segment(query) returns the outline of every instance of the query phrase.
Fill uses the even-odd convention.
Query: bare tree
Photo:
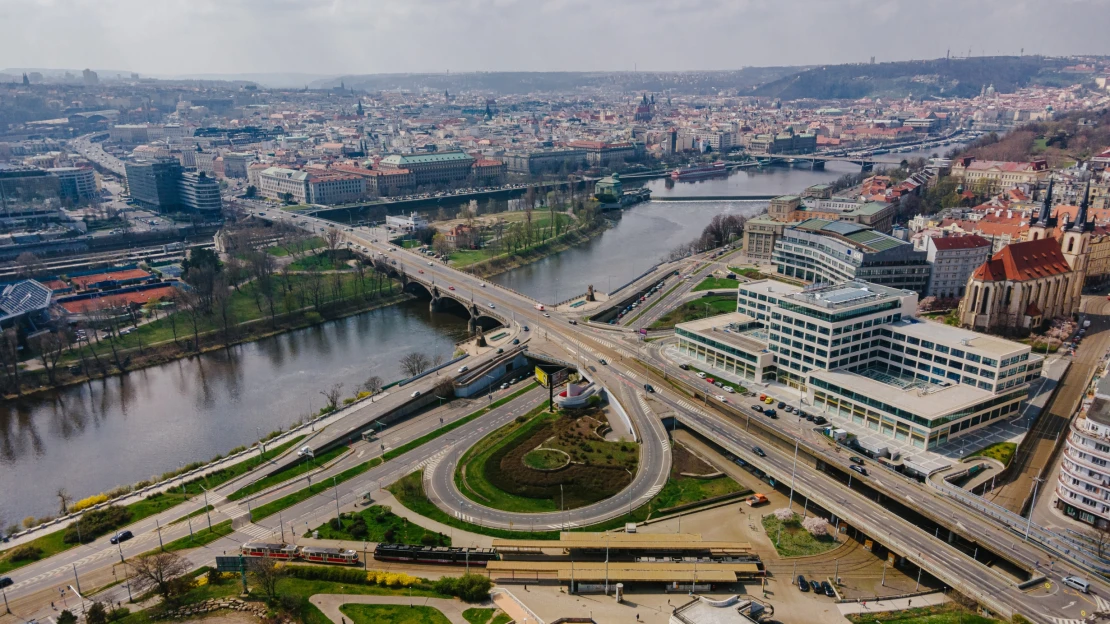
[[[57,384],[56,372],[57,364],[62,354],[69,344],[68,336],[61,329],[51,332],[40,334],[34,338],[34,347],[43,366],[46,371],[51,384]]]
[[[23,279],[31,279],[42,275],[46,272],[45,265],[41,259],[36,255],[30,252],[23,252],[15,259],[18,266],[17,276]]]
[[[455,393],[455,388],[453,380],[448,377],[442,377],[437,383],[434,388],[434,393],[438,398],[445,399],[453,398]]]
[[[182,592],[185,588],[185,584],[181,582],[192,566],[187,560],[171,552],[158,552],[147,555],[141,555],[128,563],[133,575],[131,583],[140,593],[149,590],[154,590],[168,601]]]
[[[450,244],[442,233],[438,233],[433,237],[432,246],[433,250],[439,255],[445,255],[449,253],[451,249]]]
[[[344,385],[343,383],[336,383],[321,393],[326,399],[328,407],[333,410],[337,407],[339,402],[342,397],[342,389]]]
[[[60,514],[65,515],[68,511],[68,507],[71,497],[64,487],[59,487],[56,492],[56,496],[59,500],[60,504]]]
[[[249,563],[249,573],[254,583],[271,602],[278,597],[277,589],[279,582],[285,574],[285,569],[274,559],[268,556],[257,558],[252,558]]]
[[[330,227],[324,232],[324,240],[327,247],[328,251],[333,252],[338,249],[342,240],[342,233],[338,228]]]
[[[368,378],[363,384],[364,390],[372,395],[375,395],[382,391],[383,385],[383,381],[381,377],[375,375]]]
[[[220,318],[222,327],[224,345],[230,344],[232,336],[232,330],[236,323],[235,313],[233,307],[233,302],[231,288],[227,282],[227,278],[224,274],[220,274],[217,278],[213,296],[213,309]]]
[[[411,377],[421,374],[430,367],[430,360],[426,354],[419,352],[412,352],[402,357],[400,364],[402,372]]]
[[[1107,549],[1110,544],[1110,524],[1105,524],[1096,526],[1087,531],[1088,536],[1096,547],[1097,557],[1102,558]]]
[[[17,394],[21,393],[21,382],[19,362],[19,341],[17,331],[13,328],[9,328],[0,332],[0,364],[3,370],[5,380],[8,391]]]
[[[199,328],[200,322],[204,314],[202,300],[192,291],[179,290],[180,296],[179,301],[182,311],[185,315],[191,326],[193,333],[193,349],[199,352],[200,348],[199,335]]]

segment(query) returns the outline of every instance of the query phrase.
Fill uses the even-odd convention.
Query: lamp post
[[[1033,478],[1035,484],[1028,518],[1027,519],[1027,524],[1024,539],[1027,543],[1030,533],[1032,516],[1034,511],[1038,492],[1039,484],[1045,480],[1039,477]]]
[[[334,492],[337,511],[337,525],[341,527],[340,510],[338,493],[337,486],[337,475],[333,475],[333,488]]]
[[[796,439],[795,452],[793,462],[792,472],[790,493],[788,509],[792,511],[792,504],[793,500],[796,470],[798,452],[799,448],[799,440]]]
[[[631,480],[634,480],[634,475],[630,469],[624,468],[630,475],[629,496],[629,504],[628,517],[630,521],[631,519],[632,508],[633,498],[632,485]]]
[[[211,532],[212,526],[210,515],[210,511],[207,496],[207,489],[202,486],[200,486],[204,493],[204,499],[205,511],[207,519],[208,526]]]

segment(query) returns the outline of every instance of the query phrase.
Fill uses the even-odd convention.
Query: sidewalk
[[[912,598],[903,598],[887,600],[839,603],[837,607],[842,615],[865,613],[898,611],[916,607],[934,606],[948,602],[947,596],[943,593],[938,592],[931,594],[916,596]]]
[[[466,609],[473,607],[484,607],[489,608],[491,604],[485,603],[473,605],[456,600],[440,599],[421,597],[357,595],[337,594],[318,594],[310,597],[310,602],[318,608],[334,623],[349,622],[340,610],[341,606],[347,604],[391,605],[406,606],[425,606],[434,608],[441,612],[452,624],[468,624],[462,613]]]

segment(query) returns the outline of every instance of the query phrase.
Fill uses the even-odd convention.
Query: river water
[[[412,301],[226,350],[0,404],[0,520],[5,526],[29,515],[42,515],[58,511],[54,492],[62,486],[78,498],[142,480],[192,461],[201,460],[256,441],[259,434],[286,427],[325,404],[320,392],[335,382],[344,383],[347,395],[372,374],[389,381],[402,377],[397,364],[402,355],[413,350],[449,355],[455,342],[466,336],[466,320],[448,313],[429,313],[425,301]],[[584,292],[588,284],[606,292],[634,279],[660,260],[670,249],[695,238],[714,215],[726,211],[752,216],[763,211],[767,202],[735,201],[649,202],[627,209],[613,227],[586,244],[491,279],[549,303]],[[808,186],[859,171],[856,165],[831,162],[823,172],[800,168],[771,168],[760,171],[740,170],[727,177],[673,184],[661,179],[646,183],[655,195],[764,195],[796,193]]]

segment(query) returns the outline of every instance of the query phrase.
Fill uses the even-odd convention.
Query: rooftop
[[[749,316],[738,312],[733,312],[679,324],[675,326],[687,331],[705,334],[712,334],[713,339],[737,348],[749,353],[757,353],[767,349],[767,341],[763,332],[752,325],[756,320]]]
[[[850,390],[864,396],[879,398],[884,403],[927,419],[938,418],[993,397],[993,393],[968,385],[954,383],[947,387],[932,385],[922,387],[918,384],[910,383],[897,376],[890,375],[886,378],[876,375],[870,377],[840,369],[827,371],[819,369],[809,371],[810,376]]]
[[[943,323],[923,321],[915,319],[904,319],[889,325],[900,333],[935,342],[941,342],[947,345],[961,344],[976,353],[1001,359],[1014,354],[1029,350],[1029,346],[1002,338],[947,325]]]
[[[474,161],[472,157],[462,152],[456,151],[451,152],[436,152],[424,154],[395,154],[387,156],[381,160],[381,162],[400,167],[405,167],[413,165],[436,163]]]
[[[913,294],[912,291],[906,291],[861,281],[852,281],[835,284],[812,286],[804,289],[800,292],[789,295],[789,299],[804,304],[828,309],[841,310],[866,305],[872,305],[881,300],[898,298]]]
[[[966,236],[958,236],[936,237],[931,238],[932,243],[937,250],[947,250],[968,249],[984,247],[991,247],[992,243],[987,239],[978,235],[970,235]]]

